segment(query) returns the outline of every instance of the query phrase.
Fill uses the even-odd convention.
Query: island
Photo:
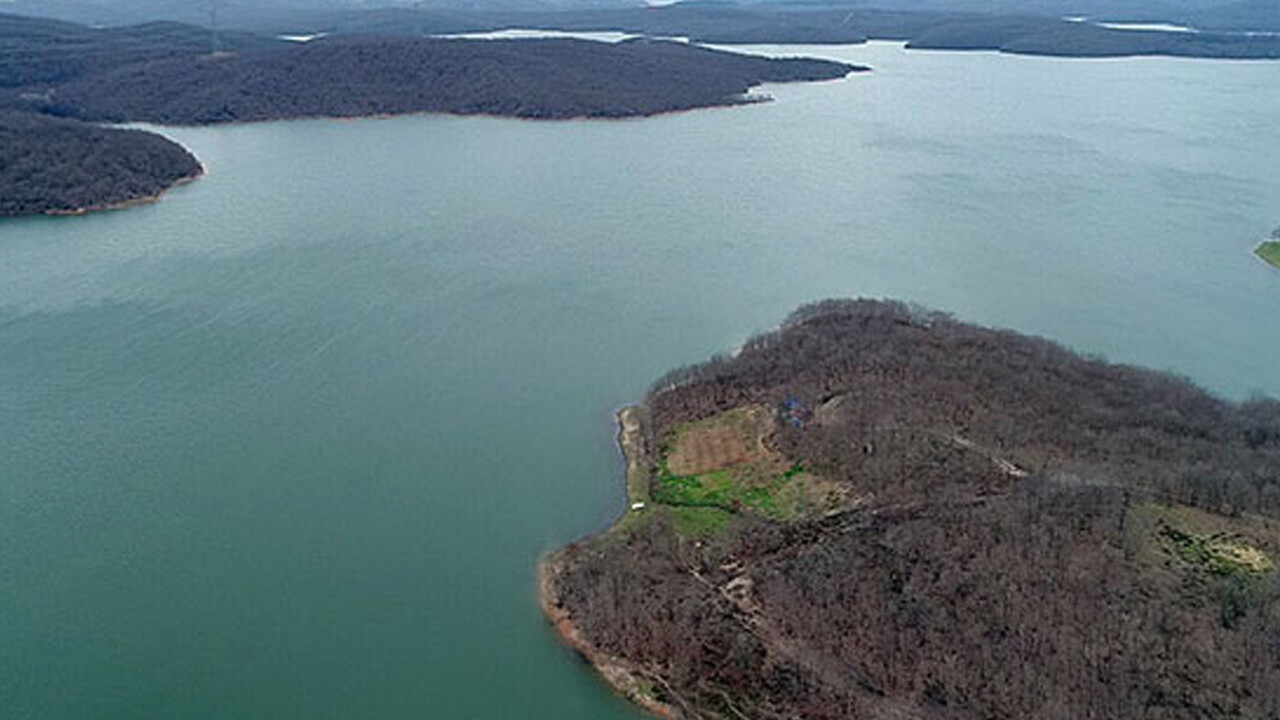
[[[678,42],[639,39],[615,44],[572,39],[489,41],[353,34],[298,43],[246,32],[220,33],[172,22],[98,29],[65,22],[0,14],[0,107],[4,132],[16,143],[3,149],[3,214],[87,211],[155,197],[159,190],[198,175],[193,157],[158,136],[107,130],[84,123],[146,122],[179,126],[316,117],[352,118],[426,112],[493,115],[532,119],[624,118],[765,101],[767,96],[748,93],[761,83],[832,80],[866,68],[825,60],[763,57],[726,52]]]
[[[1280,706],[1280,673],[1274,644],[1280,635],[1280,594],[1274,561],[1280,551],[1280,401],[1222,401],[1178,376],[1087,358],[1044,339],[962,323],[947,315],[894,301],[825,301],[798,310],[777,330],[752,339],[736,354],[673,372],[656,383],[643,403],[620,412],[620,443],[626,458],[627,506],[611,528],[550,553],[538,566],[540,605],[557,632],[619,692],[657,715],[672,718],[1205,718],[1274,717]]]

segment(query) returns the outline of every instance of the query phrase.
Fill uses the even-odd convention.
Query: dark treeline
[[[153,195],[177,180],[194,175],[195,160],[177,146],[158,137],[48,121],[49,117],[96,122],[146,121],[173,124],[203,124],[319,116],[348,117],[425,112],[502,115],[529,118],[628,117],[748,102],[744,94],[758,83],[841,78],[857,68],[840,63],[805,59],[772,59],[716,51],[680,43],[644,41],[610,44],[571,40],[489,42],[399,37],[344,36],[301,44],[243,33],[219,33],[171,22],[101,30],[64,22],[0,14],[0,111],[9,111],[2,129],[10,139],[0,153],[0,206],[5,214],[89,209]]]
[[[1280,31],[1280,5],[1270,0],[1242,0],[1242,1],[1205,9],[1180,13],[1172,16],[1175,21],[1182,22],[1198,28],[1241,32],[1254,31]]]
[[[1018,54],[1076,57],[1165,56],[1234,59],[1280,59],[1280,36],[1214,32],[1193,33],[1112,29],[1092,24],[1039,18],[963,18],[940,23],[911,38],[907,47],[915,49],[995,50]]]
[[[1108,29],[1088,22],[1071,22],[1060,19],[1067,11],[1010,3],[984,8],[960,4],[926,6],[836,0],[832,2],[759,3],[685,3],[653,8],[626,7],[548,10],[394,7],[360,10],[257,13],[245,8],[228,10],[223,21],[264,33],[308,31],[343,35],[422,36],[524,27],[590,31],[615,30],[655,36],[684,36],[703,43],[860,43],[868,39],[905,41],[919,49],[995,50],[1004,52],[1074,57],[1152,55],[1255,59],[1280,58],[1280,37],[1266,32],[1280,30],[1280,11],[1271,0],[1250,0],[1210,9],[1180,10],[1158,5],[1144,10],[1133,5],[1099,11],[1103,17],[1190,23],[1204,31],[1196,34]],[[104,46],[110,46],[110,63],[129,53],[136,58],[140,51],[155,52],[154,41],[161,38],[170,50],[209,49],[215,40],[207,29],[170,22],[136,26],[131,37],[111,37],[121,27],[106,33],[63,22],[59,34],[75,38],[67,49],[65,63],[74,65],[89,57],[103,57]],[[227,49],[245,49],[271,43],[270,35],[221,32],[217,43]],[[0,49],[6,46],[14,16],[0,16]],[[25,21],[43,23],[49,31],[53,21]]]
[[[174,184],[198,175],[202,170],[196,159],[182,147],[155,134],[138,131],[103,128],[81,123],[33,115],[0,111],[0,216],[75,212],[80,210],[102,208],[157,195]]]
[[[0,13],[0,88],[27,88],[32,91],[42,91],[53,85],[131,64],[212,52],[215,47],[229,51],[265,48],[281,44],[275,40],[246,33],[219,33],[216,42],[209,30],[194,26],[159,22],[120,28],[96,29],[68,22]]]
[[[314,116],[356,116],[426,111],[493,114],[544,118],[633,116],[743,102],[742,94],[759,83],[841,78],[856,68],[837,62],[801,59],[772,59],[721,52],[679,43],[640,41],[612,44],[570,40],[514,41],[472,41],[401,37],[343,36],[301,44],[245,35],[219,36],[220,53],[211,53],[212,35],[196,27],[167,24],[98,30],[63,23],[0,15],[0,87],[10,107],[81,119],[192,124]]]
[[[57,85],[109,72],[114,68],[209,52],[211,39],[207,30],[169,23],[154,23],[135,27],[100,30],[73,23],[0,13],[0,146],[0,216],[78,212],[104,208],[155,196],[177,183],[195,177],[202,171],[198,162],[187,150],[158,135],[141,131],[111,129],[40,114]],[[227,33],[224,42],[232,50],[271,44],[243,33]]]
[[[337,13],[316,18],[314,27],[340,34],[401,34],[426,35],[486,31],[505,28],[549,28],[570,31],[621,31],[659,37],[679,36],[706,43],[833,43],[848,44],[866,42],[868,35],[848,20],[849,10],[798,10],[793,7],[766,7],[758,5],[680,3],[656,8],[634,7],[630,8],[459,12],[401,9]],[[925,27],[924,23],[910,23],[925,17],[872,11],[857,15],[878,18],[899,17],[904,23],[903,33]]]
[[[94,120],[139,120],[175,124],[198,124],[314,116],[360,116],[417,112],[502,115],[529,118],[627,117],[743,102],[747,89],[763,82],[830,79],[844,76],[853,68],[839,63],[799,59],[776,60],[720,52],[678,43],[639,40],[616,44],[561,39],[489,41],[392,38],[334,38],[267,52],[194,57],[131,65],[57,86],[36,104],[45,112]]]
[[[712,2],[684,2],[686,7],[797,10],[820,8],[859,9],[871,8],[929,14],[964,12],[997,15],[1021,14],[1053,18],[1074,15],[1117,21],[1176,22],[1206,29],[1263,30],[1280,28],[1280,15],[1273,0],[1026,0],[769,0],[716,0]],[[219,16],[222,26],[257,31],[295,32],[305,28],[324,29],[351,17],[397,18],[401,25],[407,19],[431,17],[436,26],[444,24],[446,17],[461,19],[480,14],[514,14],[534,8],[546,12],[609,10],[633,10],[643,4],[630,0],[435,0],[428,4],[399,0],[218,0]],[[11,12],[56,17],[96,26],[123,25],[159,20],[199,24],[208,23],[211,4],[186,0],[6,0]]]
[[[1033,14],[1008,5],[991,12],[882,9],[863,3],[771,3],[744,5],[712,3],[684,3],[656,8],[622,8],[589,10],[476,12],[395,9],[315,16],[314,27],[337,33],[438,34],[522,27],[586,31],[616,30],[656,36],[684,36],[701,43],[861,43],[868,39],[908,41],[910,48],[924,49],[985,50],[1070,57],[1161,55],[1213,58],[1280,59],[1280,37],[1241,31],[1274,28],[1275,8],[1238,6],[1223,14],[1223,23],[1205,25],[1221,32],[1177,33],[1109,29],[1086,22],[1070,22],[1049,14]],[[1184,19],[1199,21],[1216,17],[1211,11]]]
[[[1280,717],[1280,588],[1275,571],[1223,570],[1190,551],[1190,537],[1236,538],[1274,557],[1280,549],[1280,404],[1266,399],[1232,405],[1174,376],[1084,358],[1050,342],[959,323],[950,317],[897,303],[839,300],[802,308],[779,330],[754,339],[737,356],[674,372],[656,384],[647,402],[649,446],[658,449],[672,426],[746,404],[797,400],[814,410],[812,422],[779,425],[769,443],[827,478],[847,483],[863,504],[840,514],[786,523],[738,512],[721,531],[693,537],[662,510],[557,553],[554,600],[597,651],[623,661],[683,718],[836,718],[1205,720]]]

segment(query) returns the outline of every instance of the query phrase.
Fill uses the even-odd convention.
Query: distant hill
[[[681,4],[654,8],[570,9],[552,12],[528,10],[496,11],[476,11],[388,9],[376,11],[334,13],[314,18],[313,29],[340,34],[399,34],[417,35],[483,31],[507,28],[540,28],[576,31],[616,30],[659,37],[681,36],[702,43],[861,43],[868,38],[862,30],[851,26],[847,10],[773,8],[707,3]]]
[[[1212,22],[1202,26],[1214,32],[1182,33],[1109,28],[1092,21],[1067,21],[1063,15],[1092,14],[1098,20],[1129,20],[1145,22],[1188,22],[1199,25],[1203,18],[1231,17],[1225,5],[1206,11],[1204,3],[1130,3],[1080,2],[1072,12],[1056,12],[1054,3],[884,2],[877,0],[807,0],[794,2],[740,3],[692,2],[659,7],[509,11],[424,8],[336,12],[311,16],[309,29],[337,34],[387,34],[416,36],[515,28],[539,28],[572,31],[621,31],[652,36],[682,36],[701,43],[744,44],[853,44],[871,39],[907,41],[913,49],[979,50],[1066,57],[1113,57],[1155,55],[1209,58],[1280,59],[1280,37],[1214,30]],[[1250,16],[1268,18],[1264,7],[1250,5]]]
[[[840,78],[857,68],[845,64],[821,60],[773,59],[716,51],[680,43],[639,41],[611,44],[572,40],[512,41],[471,41],[400,37],[343,36],[298,43],[245,33],[218,34],[188,25],[162,23],[99,30],[62,22],[0,15],[0,101],[15,109],[96,121],[143,121],[190,124],[316,116],[355,116],[417,112],[485,113],[540,118],[633,116],[743,102],[743,92],[760,83]]]
[[[1189,25],[1206,30],[1233,31],[1263,31],[1280,32],[1280,4],[1272,0],[1246,0],[1242,2],[1235,2],[1209,10],[1194,11],[1176,15],[1179,20]]]
[[[211,12],[216,6],[218,23],[225,28],[260,30],[267,26],[298,24],[319,14],[344,11],[407,7],[423,4],[417,0],[0,0],[0,12],[56,18],[94,26],[125,26],[157,21],[168,21],[207,26],[213,20]],[[435,9],[464,10],[551,10],[573,8],[634,6],[644,4],[636,0],[434,0],[428,5]]]
[[[149,196],[199,171],[194,159],[178,147],[152,134],[101,129],[73,122],[148,122],[191,125],[306,117],[352,117],[419,112],[498,115],[527,118],[628,117],[757,101],[746,92],[760,83],[836,79],[860,68],[841,63],[806,59],[775,59],[722,52],[683,43],[642,40],[611,44],[576,40],[476,41],[405,37],[340,36],[300,43],[247,33],[220,33],[176,22],[100,29],[60,21],[0,14],[0,103],[10,144],[0,151],[0,215],[90,209]]]
[[[996,50],[1014,54],[1074,57],[1162,56],[1231,59],[1280,59],[1280,36],[1264,36],[1239,33],[1175,32],[1148,30],[1115,29],[1084,22],[1066,22],[1059,20],[1011,17],[998,19],[965,17],[938,23],[911,37],[908,44],[910,49],[933,50]]]
[[[211,21],[211,10],[217,6],[219,23],[228,28],[260,30],[267,26],[307,24],[310,19],[327,14],[369,10],[379,12],[401,8],[450,13],[493,12],[547,12],[634,8],[642,8],[649,4],[640,0],[433,0],[427,4],[410,0],[0,0],[0,11],[58,18],[91,25],[129,25],[161,20],[206,25]],[[1080,15],[1118,19],[1172,21],[1191,12],[1209,15],[1240,0],[824,0],[749,0],[702,2],[696,1],[680,3],[686,7],[715,5],[747,8],[755,6],[833,7],[931,13],[973,13],[1056,17]]]
[[[1021,719],[1170,720],[1280,717],[1280,406],[1275,400],[1225,403],[1177,377],[1082,357],[1044,340],[973,326],[899,303],[834,301],[803,308],[775,332],[753,339],[735,355],[671,373],[658,381],[644,404],[623,412],[621,440],[627,459],[628,508],[610,530],[552,553],[540,566],[540,597],[556,629],[620,691],[650,709],[674,718],[932,720]]]
[[[471,25],[499,15],[513,20],[516,15],[643,10],[649,4],[640,0],[435,0],[425,3],[414,0],[0,0],[0,12],[57,18],[94,26],[120,26],[167,20],[207,27],[215,17],[211,11],[217,7],[217,23],[224,29],[295,32],[324,25],[384,24],[383,31],[398,32],[407,26]],[[977,14],[991,16],[1033,16],[1047,18],[1083,16],[1106,20],[1183,23],[1209,30],[1264,30],[1277,28],[1276,3],[1268,0],[740,0],[710,2],[688,1],[673,6],[686,10],[714,7],[744,11],[785,11],[831,9],[929,14]],[[385,26],[394,20],[399,26]],[[497,26],[510,24],[504,19]]]
[[[871,39],[904,40],[917,49],[993,50],[1012,53],[1077,57],[1156,55],[1215,58],[1280,59],[1280,37],[1244,33],[1280,28],[1280,11],[1272,0],[895,0],[811,0],[752,2],[688,2],[658,7],[610,0],[484,1],[461,0],[429,3],[356,3],[339,0],[305,0],[241,7],[245,0],[219,0],[223,9],[219,16],[229,46],[237,42],[225,28],[234,27],[270,34],[326,32],[332,34],[421,36],[519,27],[570,30],[618,30],[653,36],[684,36],[703,43],[856,43]],[[1064,16],[1087,17],[1097,21],[1175,22],[1199,28],[1203,33],[1175,33],[1110,29],[1088,22],[1066,22]],[[199,24],[209,23],[206,11],[183,17]],[[209,46],[212,35],[205,29],[202,42]],[[171,13],[157,13],[150,17],[172,17]]]
[[[196,124],[321,116],[347,117],[418,112],[504,115],[529,118],[626,117],[744,102],[743,93],[758,83],[841,78],[855,68],[840,63],[798,59],[775,60],[720,52],[679,43],[639,41],[611,44],[575,40],[479,41],[393,38],[333,38],[262,52],[183,57],[129,65],[55,86],[29,104],[44,112],[99,121],[137,120],[174,124]]]
[[[217,7],[220,22],[226,26],[244,27],[260,23],[280,21],[301,13],[367,7],[364,3],[341,0],[0,0],[0,11],[60,19],[92,26],[121,26],[163,21],[205,25],[211,21],[211,11]]]
[[[199,176],[202,167],[189,152],[167,139],[142,131],[101,128],[81,123],[27,114],[0,112],[0,217],[33,214],[62,214],[105,208],[155,197],[175,184]]]
[[[276,39],[244,33],[220,33],[216,36],[207,29],[171,22],[156,22],[120,28],[98,29],[71,22],[0,13],[0,89],[28,86],[46,86],[127,65],[156,60],[208,54],[216,48],[228,51],[242,51],[284,45]]]

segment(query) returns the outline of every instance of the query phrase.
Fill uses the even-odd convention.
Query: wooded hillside
[[[140,120],[176,124],[195,124],[315,116],[357,116],[419,112],[502,115],[529,118],[627,117],[743,102],[742,95],[752,86],[765,82],[835,79],[854,69],[836,62],[798,59],[777,60],[720,52],[679,43],[640,40],[616,44],[564,39],[487,41],[392,38],[324,39],[268,52],[193,57],[131,65],[55,87],[43,107],[45,111],[95,120]]]
[[[802,308],[779,330],[749,342],[739,355],[675,372],[658,382],[639,415],[646,417],[642,461],[649,470],[650,504],[627,514],[608,533],[574,544],[548,559],[546,605],[596,658],[626,669],[632,693],[665,705],[677,716],[715,718],[1112,718],[1116,719],[1269,718],[1280,714],[1280,593],[1275,564],[1280,542],[1280,403],[1268,399],[1236,405],[1211,396],[1180,377],[1084,358],[1048,341],[969,325],[895,302],[838,301]]]
[[[13,109],[97,121],[143,121],[178,124],[201,124],[314,116],[344,117],[415,112],[481,113],[535,118],[624,117],[744,102],[742,94],[759,83],[822,80],[843,77],[857,68],[842,63],[805,59],[774,59],[717,51],[682,43],[639,40],[616,44],[564,39],[529,41],[476,41],[354,35],[297,43],[241,33],[213,35],[209,30],[170,23],[98,30],[67,23],[0,14],[0,101]]]
[[[140,131],[102,128],[82,123],[22,113],[0,112],[0,216],[73,212],[106,207],[157,195],[177,182],[197,176],[202,171],[199,162],[181,146],[155,134]]]

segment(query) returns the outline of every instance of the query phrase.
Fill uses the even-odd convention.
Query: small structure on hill
[[[812,408],[793,395],[788,395],[779,408],[779,419],[783,422],[797,428],[803,429],[814,421],[814,413]]]

